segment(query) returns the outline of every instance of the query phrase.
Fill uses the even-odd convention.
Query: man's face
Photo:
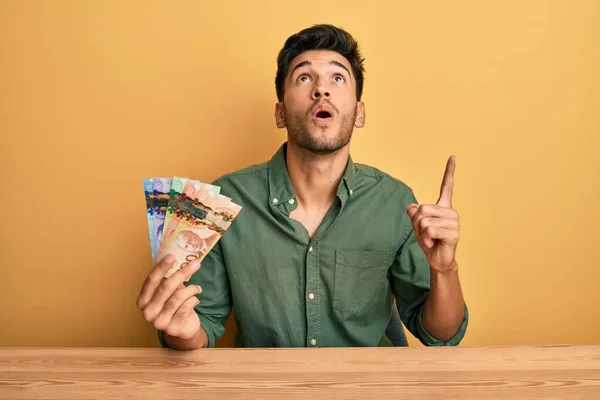
[[[305,52],[295,58],[292,62],[286,78],[284,101],[276,105],[276,121],[279,128],[287,127],[289,140],[300,147],[316,153],[329,154],[349,144],[354,127],[364,127],[364,104],[356,99],[356,83],[349,62],[342,56],[336,52],[324,50],[314,50]]]

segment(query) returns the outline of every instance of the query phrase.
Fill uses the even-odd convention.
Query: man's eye
[[[345,82],[345,78],[344,77],[340,75],[336,75],[334,78],[334,80],[338,83],[343,83]]]
[[[297,78],[298,82],[302,82],[302,83],[310,81],[310,77],[307,75],[301,75],[298,79]]]

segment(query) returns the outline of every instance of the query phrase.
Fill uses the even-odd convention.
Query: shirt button
[[[308,297],[309,297],[310,300],[313,300],[315,297],[314,293],[310,293]]]
[[[289,202],[288,200],[289,204],[294,204],[295,200],[292,198],[293,199],[289,199]]]
[[[311,342],[311,343],[313,346],[316,345],[316,341],[317,343],[316,339],[312,339]]]
[[[313,250],[313,248],[311,245],[308,250],[310,252],[314,251]]]
[[[349,192],[350,194],[351,196],[353,194],[353,190],[351,188]]]
[[[276,198],[275,198],[271,201],[273,201],[273,204],[277,204],[278,203],[278,199]]]

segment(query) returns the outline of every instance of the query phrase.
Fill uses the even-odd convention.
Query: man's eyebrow
[[[329,62],[331,63],[329,64],[334,65],[343,68],[348,74],[349,76],[353,76],[352,75],[348,69],[341,63],[337,61],[333,60]]]
[[[307,60],[305,60],[295,65],[290,74],[291,75],[299,68],[306,66],[312,65],[311,61]],[[342,68],[347,72],[349,76],[352,76],[350,72],[346,67],[346,66],[339,62],[334,60],[332,60],[331,62],[330,60],[330,65],[334,65]]]
[[[307,60],[304,60],[296,65],[292,70],[290,74],[290,75],[294,75],[293,74],[297,69],[308,65],[312,65],[311,61]]]

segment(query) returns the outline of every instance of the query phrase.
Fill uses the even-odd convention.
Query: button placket
[[[316,244],[309,244],[306,255],[306,266],[307,286],[306,288],[309,293],[306,296],[306,305],[308,325],[307,336],[307,344],[315,346],[319,337],[320,322],[319,307],[319,302],[316,301],[319,282],[319,271],[318,258]]]

